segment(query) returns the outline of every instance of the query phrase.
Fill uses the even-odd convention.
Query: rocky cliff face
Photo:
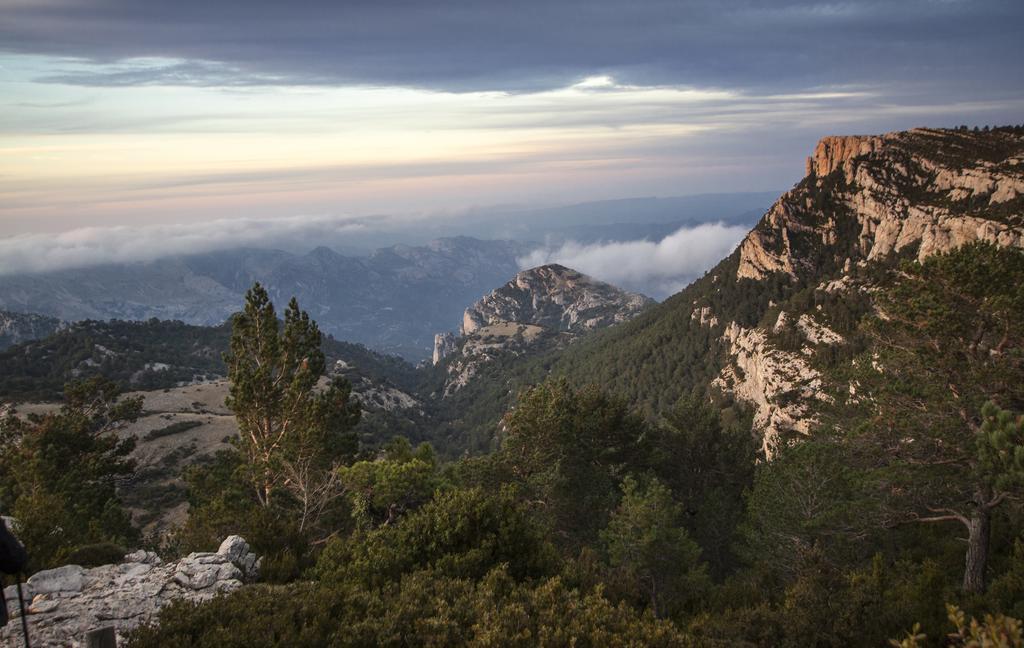
[[[1024,247],[1024,128],[979,132],[921,129],[878,136],[826,137],[819,142],[807,164],[808,175],[794,189],[782,196],[741,244],[735,276],[718,279],[763,281],[781,277],[795,286],[809,285],[838,296],[865,289],[851,283],[851,269],[857,265],[901,257],[923,258],[979,240],[1003,246]],[[824,346],[842,342],[841,337],[817,319],[816,313],[781,314],[774,327],[744,327],[734,322],[722,322],[706,304],[694,302],[692,318],[716,331],[726,348],[727,362],[713,385],[754,406],[755,424],[764,435],[764,450],[767,457],[788,434],[807,434],[814,425],[813,401],[822,399],[821,377],[813,367],[813,355]],[[788,327],[801,341],[798,349],[783,350],[771,341],[771,334]]]
[[[31,645],[41,647],[77,647],[86,645],[85,634],[93,630],[112,626],[119,636],[131,629],[151,621],[163,606],[177,599],[201,602],[220,594],[236,590],[258,576],[260,560],[250,551],[247,543],[238,536],[229,536],[215,553],[193,553],[176,562],[165,563],[153,552],[139,551],[127,554],[122,563],[87,569],[75,564],[35,573],[23,587]],[[24,644],[16,587],[10,585],[3,592],[13,619],[0,632],[5,645],[18,646]]]
[[[827,137],[819,142],[807,164],[808,176],[779,200],[741,244],[738,278],[763,279],[776,272],[796,278],[819,274],[824,268],[850,260],[876,259],[909,250],[919,259],[978,240],[1006,246],[1024,246],[1021,216],[1024,211],[1024,135],[1010,131],[978,134],[962,131],[921,129],[868,137]]]
[[[557,264],[551,264],[519,272],[511,281],[487,295],[465,310],[459,337],[440,333],[435,339],[435,365],[446,358],[448,377],[443,391],[447,395],[467,384],[482,363],[488,362],[501,353],[523,353],[545,342],[566,343],[587,332],[631,319],[655,302],[650,298],[623,290]]]
[[[549,264],[518,273],[510,282],[490,293],[464,312],[461,335],[470,335],[485,326],[511,322],[533,325],[554,331],[582,332],[611,325],[631,318],[653,303],[651,299],[639,294],[630,293],[557,264]]]
[[[0,349],[28,341],[47,337],[64,327],[64,323],[57,319],[46,316],[27,313],[18,313],[6,311],[0,311]]]

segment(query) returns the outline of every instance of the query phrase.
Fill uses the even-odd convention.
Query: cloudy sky
[[[847,2],[744,0],[293,0],[0,0],[0,237],[101,227],[176,226],[234,219],[309,218],[320,228],[325,220],[382,213],[436,214],[493,204],[553,204],[620,197],[785,189],[801,177],[804,157],[822,134],[884,131],[917,126],[1024,122],[1024,3],[1019,0],[890,0]]]

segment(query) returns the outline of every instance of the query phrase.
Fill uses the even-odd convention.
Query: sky
[[[454,218],[464,210],[490,205],[549,205],[627,197],[786,189],[803,176],[803,160],[821,135],[882,132],[913,127],[1024,122],[1024,3],[1019,0],[901,0],[838,2],[750,0],[316,0],[310,1],[0,0],[0,239],[9,250],[20,247],[19,237],[95,236],[145,227],[147,240],[213,222],[230,224],[251,245],[308,222],[313,229],[377,214],[404,214],[411,218]]]

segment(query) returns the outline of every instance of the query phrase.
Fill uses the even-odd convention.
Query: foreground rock
[[[229,536],[215,553],[194,553],[176,562],[164,563],[154,552],[138,551],[126,555],[122,563],[88,569],[72,564],[34,574],[23,587],[29,625],[29,637],[33,646],[85,646],[85,634],[91,630],[113,626],[119,637],[129,630],[152,620],[161,608],[174,600],[205,601],[219,594],[234,591],[257,577],[260,561],[240,536]],[[11,622],[0,631],[3,645],[23,645],[23,641],[16,587],[12,586],[4,590],[7,605],[12,614]]]

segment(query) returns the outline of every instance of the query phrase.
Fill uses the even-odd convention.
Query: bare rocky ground
[[[257,578],[261,561],[240,536],[229,536],[215,552],[192,553],[178,561],[165,563],[154,553],[140,550],[126,555],[121,563],[87,569],[77,565],[67,565],[33,574],[22,587],[31,645],[41,647],[80,647],[88,645],[86,634],[95,630],[112,627],[120,643],[125,632],[153,620],[161,608],[176,599],[200,602],[237,589]],[[9,585],[2,594],[12,615],[12,622],[0,629],[0,640],[6,646],[26,645],[21,624],[17,588]]]
[[[228,439],[236,435],[238,430],[234,417],[224,404],[228,391],[228,383],[225,379],[156,391],[128,393],[124,396],[144,396],[143,416],[118,432],[123,437],[136,436],[136,447],[132,455],[138,464],[137,478],[121,487],[121,493],[132,512],[134,520],[147,536],[157,536],[185,521],[188,506],[184,501],[184,483],[181,477],[182,470],[190,464],[198,463],[213,456],[217,451],[229,448]],[[52,403],[18,405],[17,411],[21,414],[50,412],[60,406]]]

